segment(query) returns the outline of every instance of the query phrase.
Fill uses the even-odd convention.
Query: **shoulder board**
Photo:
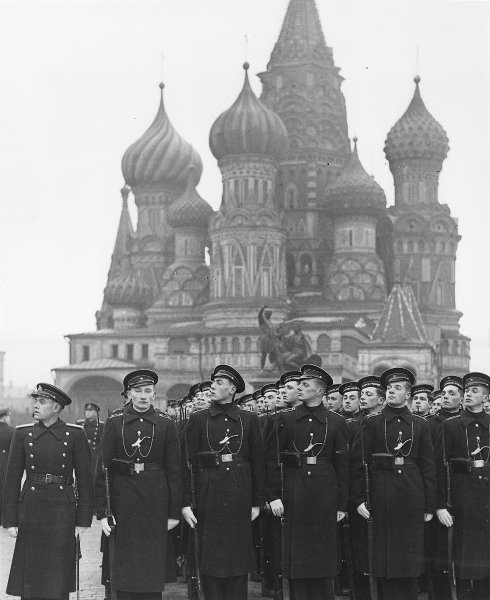
[[[348,423],[352,423],[359,422],[359,420],[355,418],[350,418],[346,419],[347,424]]]
[[[104,425],[105,422],[101,420],[98,421],[99,425]]]
[[[159,416],[170,420],[172,418],[164,412],[159,409],[155,409],[155,411]]]
[[[123,409],[115,409],[108,415],[107,420],[111,419],[115,417],[120,416],[123,414]]]
[[[79,419],[75,422],[79,425],[83,425],[84,421],[84,419]]]
[[[457,415],[455,415],[451,417],[449,417],[443,422],[445,422],[457,419],[458,418],[462,415],[459,414]]]
[[[294,407],[288,407],[290,408],[285,408],[280,411],[280,413],[286,413],[290,412],[295,411],[296,408]]]
[[[29,423],[27,424],[21,424],[16,426],[16,429],[26,428],[27,427],[31,427],[35,425],[37,423]]]
[[[79,425],[80,424],[66,423],[67,426],[72,427],[79,429],[82,429],[83,431],[83,426]]]
[[[366,419],[370,419],[374,417],[380,416],[382,414],[380,413],[372,413],[374,414],[369,414],[365,416]]]

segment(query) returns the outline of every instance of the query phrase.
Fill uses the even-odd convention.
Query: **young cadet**
[[[375,414],[365,419],[360,434],[354,439],[353,448],[354,462],[351,469],[351,498],[361,516],[368,519],[372,513],[374,520],[374,540],[373,573],[378,580],[383,598],[394,600],[417,600],[417,579],[424,571],[424,522],[431,521],[435,508],[435,465],[429,427],[426,420],[410,413],[407,404],[415,377],[412,372],[403,368],[393,368],[384,372],[380,378],[381,385],[386,389],[386,404],[379,414]],[[366,505],[366,485],[363,463],[370,465],[370,506]]]
[[[434,390],[432,394],[433,400],[431,408],[431,414],[434,415],[438,413],[441,407],[442,401],[442,392],[439,388],[438,390]]]
[[[245,385],[241,375],[229,365],[217,365],[211,376],[212,383],[211,394],[213,402],[210,408],[191,414],[184,436],[189,459],[194,468],[197,504],[192,506],[190,474],[186,472],[183,516],[191,528],[197,527],[200,555],[198,564],[205,600],[245,600],[247,596],[247,580],[250,569],[252,540],[252,521],[259,515],[260,507],[264,504],[265,470],[263,443],[257,416],[251,412],[239,410],[234,402],[235,394],[244,392]]]
[[[367,376],[362,378],[357,382],[360,390],[360,408],[365,417],[372,414],[376,414],[380,412],[385,401],[386,392],[382,386],[379,377],[373,376]]]
[[[327,388],[325,393],[326,399],[326,405],[327,409],[333,412],[340,414],[342,410],[342,402],[343,398],[339,391],[340,384],[333,384]]]
[[[428,384],[419,384],[412,387],[411,392],[411,397],[409,404],[412,413],[425,418],[430,417],[430,408],[433,400],[432,395],[435,386]]]
[[[155,388],[158,381],[157,373],[144,369],[131,372],[125,376],[123,383],[123,393],[130,401],[121,409],[113,412],[107,419],[101,444],[101,454],[96,481],[97,516],[101,521],[102,529],[106,536],[115,536],[113,556],[109,557],[111,565],[111,588],[117,592],[117,600],[128,600],[132,599],[159,600],[164,589],[168,530],[178,525],[182,503],[182,470],[178,437],[175,423],[163,412],[154,408]],[[102,467],[107,468],[109,477],[109,495],[116,528],[112,531],[107,516],[106,483]]]
[[[37,422],[17,427],[12,440],[6,476],[4,498],[4,526],[16,541],[7,588],[7,594],[24,598],[44,598],[68,600],[69,593],[76,590],[76,535],[81,534],[91,525],[93,513],[93,485],[90,452],[86,437],[81,426],[66,423],[59,417],[64,407],[71,404],[71,399],[60,389],[51,384],[39,383],[33,395],[35,401],[33,415]],[[78,499],[75,494],[74,480],[76,481]],[[25,473],[25,480],[21,489],[21,482]]]
[[[345,382],[339,386],[339,392],[342,397],[342,410],[340,414],[347,419],[352,419],[361,416],[360,409],[360,390],[357,381]]]
[[[284,396],[285,402],[288,408],[296,407],[301,404],[298,395],[298,390],[299,384],[301,377],[301,372],[297,371],[289,371],[282,374],[280,379],[284,386]]]
[[[345,419],[326,409],[322,402],[326,388],[332,384],[332,379],[325,371],[314,365],[303,365],[300,370],[302,375],[298,389],[298,397],[303,403],[293,410],[285,411],[278,416],[276,426],[277,438],[271,434],[267,440],[267,494],[273,514],[277,517],[284,515],[286,522],[285,536],[283,540],[285,561],[282,566],[283,577],[288,578],[292,597],[296,600],[333,600],[333,579],[337,572],[337,522],[344,517],[347,509],[348,477],[347,435]],[[281,469],[285,478],[281,483]],[[282,461],[283,470],[279,465]]]
[[[92,470],[94,478],[96,473],[97,459],[104,426],[104,422],[99,420],[100,408],[96,403],[89,402],[85,404],[85,419],[77,421],[77,424],[81,425],[83,428],[89,444],[92,460]]]
[[[437,515],[441,523],[447,527],[454,526],[454,564],[457,581],[458,600],[487,600],[490,596],[490,482],[489,446],[490,416],[483,411],[484,400],[489,396],[490,377],[484,373],[472,372],[463,376],[464,396],[464,411],[460,414],[446,419],[442,425],[440,434],[436,443],[436,457],[438,469],[438,505]],[[446,463],[449,463],[450,486],[448,488]],[[448,498],[448,489],[452,494]]]

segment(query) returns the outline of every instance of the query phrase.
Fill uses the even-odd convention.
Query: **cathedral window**
[[[149,345],[145,343],[141,345],[141,357],[143,360],[147,360],[149,356]]]
[[[190,350],[190,346],[189,342],[186,338],[180,337],[176,337],[174,338],[170,338],[168,344],[168,350],[170,354],[188,354]]]
[[[211,349],[212,353],[216,353],[216,340],[213,336],[211,339]]]
[[[224,337],[222,338],[221,339],[220,350],[221,354],[226,354],[228,351],[227,343],[227,339]]]
[[[246,353],[248,353],[252,351],[252,342],[251,338],[247,336],[244,341],[244,348]]]
[[[353,245],[353,234],[352,230],[349,230],[349,246],[352,247]]]
[[[81,360],[86,361],[90,360],[90,348],[87,344],[82,347],[83,359]]]
[[[271,273],[270,267],[263,267],[261,270],[261,286],[262,296],[267,297],[272,296]]]
[[[327,353],[331,351],[331,339],[329,335],[325,334],[322,334],[318,337],[317,342],[317,352],[322,353]]]
[[[232,340],[232,353],[234,354],[238,354],[240,351],[240,345],[239,338],[237,337],[233,337]]]
[[[127,360],[133,360],[134,358],[134,345],[132,344],[126,344],[126,356]]]
[[[425,246],[424,241],[420,240],[418,242],[418,251],[420,252],[424,252],[425,250]]]
[[[414,250],[414,245],[413,241],[408,241],[407,251],[409,254],[413,254]]]
[[[119,345],[117,344],[112,344],[111,347],[111,352],[112,358],[118,358],[119,350]]]
[[[233,266],[233,276],[232,295],[238,297],[242,297],[244,293],[244,287],[245,289],[244,280],[244,275],[245,275],[243,266]]]

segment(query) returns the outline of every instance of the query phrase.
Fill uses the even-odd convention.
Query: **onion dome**
[[[416,76],[414,80],[416,87],[411,103],[401,118],[397,121],[388,134],[384,150],[387,158],[390,162],[402,159],[438,159],[442,161],[446,158],[449,149],[448,138],[444,129],[428,111],[421,97],[419,86],[420,77]]]
[[[106,287],[104,296],[106,301],[113,306],[120,306],[144,309],[152,305],[158,292],[158,287],[151,272],[145,274],[130,268],[122,270],[111,278]]]
[[[168,213],[168,223],[173,227],[191,226],[207,228],[210,218],[214,212],[210,205],[199,195],[196,189],[197,182],[191,175],[188,180],[187,186],[182,196],[175,201],[170,207]]]
[[[327,187],[326,192],[327,200],[332,208],[356,208],[367,207],[384,209],[386,205],[386,199],[384,191],[378,183],[366,172],[359,159],[357,148],[357,137],[354,138],[354,148],[346,164],[337,179]]]
[[[273,158],[280,158],[287,146],[287,129],[278,115],[263,104],[254,93],[250,85],[248,74],[249,64],[244,62],[245,77],[243,88],[233,105],[218,117],[211,129],[210,136],[210,147],[214,156],[219,160],[227,156],[248,154],[263,155]]]
[[[203,168],[201,158],[191,145],[178,134],[171,123],[164,108],[163,95],[164,83],[160,84],[161,95],[159,109],[153,122],[146,132],[127,149],[122,160],[122,170],[126,183],[132,187],[147,184],[153,185],[164,184],[180,187],[186,186],[189,169],[193,168],[199,180]]]

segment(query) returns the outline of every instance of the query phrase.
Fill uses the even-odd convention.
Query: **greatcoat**
[[[207,409],[192,413],[189,419],[184,436],[185,453],[193,467],[196,497],[195,512],[200,551],[199,569],[202,574],[218,578],[236,577],[248,573],[252,565],[252,533],[251,512],[252,506],[264,506],[265,463],[262,437],[257,416],[253,413],[239,410],[234,403],[222,406],[214,403]],[[190,474],[186,468],[184,505],[192,505]],[[231,456],[232,460],[223,462],[225,455]],[[212,461],[217,455],[216,466],[210,466]]]
[[[424,418],[411,414],[407,407],[396,408],[386,405],[380,413],[366,417],[353,443],[351,470],[351,500],[356,508],[367,500],[362,456],[368,462],[370,474],[371,510],[374,521],[374,576],[386,578],[416,578],[424,572],[424,513],[435,514],[436,476],[435,463],[428,422]],[[394,464],[396,455],[404,464]],[[399,451],[395,451],[395,447],[405,442]]]
[[[76,543],[75,536],[75,526],[87,527],[91,525],[93,510],[93,483],[90,465],[90,452],[83,428],[65,422],[60,419],[48,428],[41,422],[18,426],[12,439],[5,483],[4,506],[4,527],[19,527],[6,593],[14,596],[58,598],[75,590]],[[60,481],[52,482],[49,475],[59,477]],[[21,491],[21,481],[25,471],[26,477]],[[76,480],[76,495],[73,483],[73,472]],[[39,482],[44,474],[44,483]]]
[[[108,467],[110,475],[110,492],[111,506],[117,525],[111,535],[115,535],[115,556],[110,558],[113,570],[111,581],[112,589],[120,591],[138,593],[164,591],[167,544],[167,519],[179,519],[181,515],[182,499],[182,477],[180,451],[175,423],[163,412],[152,407],[144,413],[138,413],[129,402],[124,408],[113,412],[106,421],[101,445],[101,459],[98,464]],[[107,507],[103,469],[98,468],[96,480],[96,495],[97,515],[99,519],[105,516]],[[134,464],[149,464],[158,468],[131,473]]]
[[[8,459],[10,445],[15,429],[4,422],[0,422],[0,523],[1,525],[1,520],[3,496],[4,484]]]
[[[282,497],[285,513],[285,558],[283,566],[283,576],[293,579],[333,578],[338,570],[337,545],[337,511],[347,512],[348,480],[348,465],[347,432],[345,419],[320,405],[312,411],[303,404],[295,408],[283,411],[277,418],[277,436],[270,434],[267,441],[267,497],[269,502]],[[284,463],[284,495],[281,494],[281,471],[277,455],[284,451],[301,455],[301,466]],[[316,464],[308,464],[307,456],[310,460],[316,456]],[[313,445],[312,450],[306,449]]]
[[[454,531],[455,573],[457,578],[478,580],[490,576],[490,475],[489,450],[490,416],[483,411],[476,414],[466,410],[459,415],[448,419],[443,423],[440,434],[436,442],[436,456],[438,479],[438,487],[437,508],[448,508],[446,480],[445,459],[449,460],[450,468],[451,499],[454,507],[451,511],[455,518]],[[476,459],[481,460],[484,466],[475,466],[471,463]],[[472,454],[480,444],[481,453]]]

